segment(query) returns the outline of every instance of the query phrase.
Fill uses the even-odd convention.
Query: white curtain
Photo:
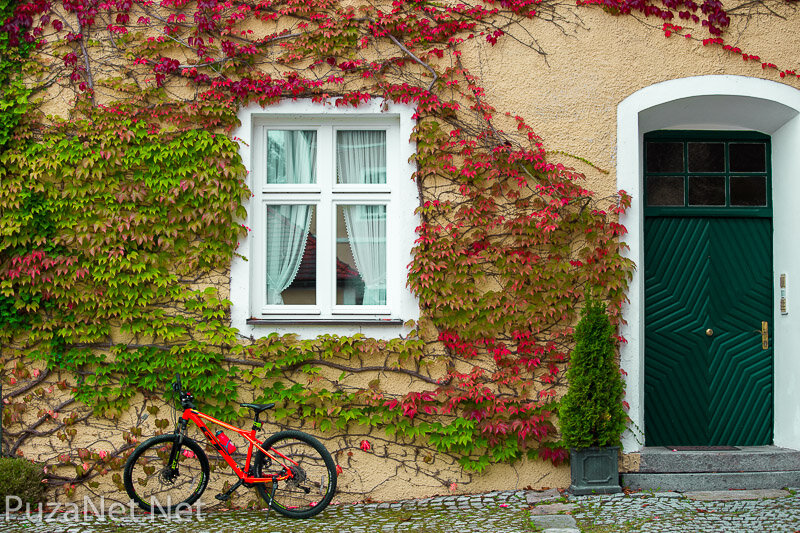
[[[347,205],[342,206],[349,241],[357,269],[365,285],[363,305],[386,305],[386,205]],[[378,184],[386,182],[386,140],[384,131],[338,131],[337,136],[337,178],[340,184]]]
[[[316,131],[269,130],[267,134],[267,184],[293,184],[316,183]]]
[[[337,179],[339,183],[348,184],[379,184],[386,183],[386,131],[337,131]]]
[[[301,264],[311,223],[313,206],[308,205],[268,205],[266,212],[266,279],[267,305],[283,305],[282,293],[291,285]],[[268,184],[292,184],[315,183],[316,131],[295,131],[273,130],[268,132],[267,179]]]

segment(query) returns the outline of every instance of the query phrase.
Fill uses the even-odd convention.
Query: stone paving
[[[643,492],[621,495],[571,497],[567,500],[578,507],[572,514],[580,531],[587,533],[624,532],[663,533],[759,533],[800,532],[800,496],[796,488],[786,491],[765,490],[739,491],[715,491],[678,493],[674,492]]]
[[[331,505],[318,516],[307,520],[286,519],[272,511],[265,525],[265,511],[214,511],[191,517],[174,517],[167,519],[141,514],[131,519],[129,509],[122,518],[122,509],[113,515],[117,519],[101,521],[92,518],[66,521],[57,517],[49,521],[28,520],[23,516],[10,515],[10,520],[0,513],[0,533],[132,533],[136,532],[171,533],[321,533],[326,532],[351,533],[397,532],[464,533],[483,533],[491,530],[512,533],[531,533],[528,506],[524,491],[510,492],[498,492],[476,495],[459,495],[386,503]]]
[[[166,518],[130,512],[119,506],[111,518],[83,517],[60,515],[47,519],[21,514],[0,514],[0,533],[162,533],[322,533],[326,532],[347,533],[413,532],[430,533],[479,533],[490,532],[513,533],[603,533],[622,532],[717,533],[800,532],[800,495],[795,491],[732,491],[705,493],[644,492],[627,495],[586,496],[576,497],[553,490],[544,492],[526,491],[495,492],[476,495],[453,495],[400,502],[332,505],[317,517],[306,520],[286,519],[272,512],[265,524],[265,511],[212,511],[197,515]]]

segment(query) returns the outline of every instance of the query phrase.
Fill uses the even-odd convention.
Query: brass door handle
[[[761,330],[762,350],[766,350],[769,349],[769,327],[768,322],[762,320],[761,326]]]
[[[705,334],[710,337],[713,336],[714,332],[713,329],[709,328],[707,330],[706,328]]]

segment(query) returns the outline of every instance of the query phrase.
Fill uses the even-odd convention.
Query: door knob
[[[714,333],[713,329],[709,328],[705,330],[705,332],[707,336],[712,337]]]

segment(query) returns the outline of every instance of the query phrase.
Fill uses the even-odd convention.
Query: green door
[[[739,173],[735,153],[746,139],[728,134],[704,134],[672,132],[645,139],[650,152],[660,151],[660,161],[647,160],[645,176],[646,198],[644,233],[645,317],[645,444],[675,446],[772,445],[773,432],[772,253],[772,224],[769,207],[768,140],[756,135],[754,142],[764,144],[764,166],[747,167]],[[691,169],[691,150],[704,152],[691,144],[719,144],[723,162],[718,175]],[[665,164],[664,152],[677,151],[683,150],[683,169],[679,171],[676,160]],[[748,195],[741,194],[740,176],[751,180]],[[762,177],[764,186],[753,189],[752,184]],[[763,328],[768,332],[764,343]]]
[[[772,342],[764,351],[761,336],[761,322],[766,321],[771,331],[772,318],[771,220],[760,218],[663,218],[646,218],[645,227],[645,427],[647,445],[766,445],[772,443]]]

